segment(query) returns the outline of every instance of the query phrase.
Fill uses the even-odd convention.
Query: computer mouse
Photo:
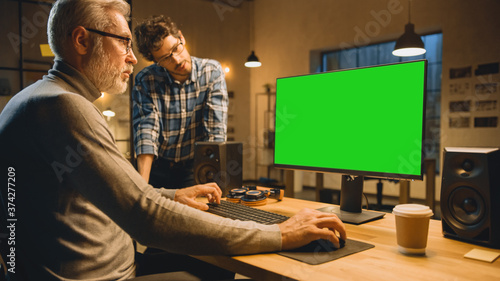
[[[340,248],[343,248],[345,246],[346,242],[345,240],[339,237],[338,236],[339,240]]]
[[[328,252],[335,251],[341,248],[345,247],[345,240],[339,237],[339,240],[340,248],[336,248],[334,244],[330,241],[325,239],[321,239],[315,240],[306,245],[294,250],[294,251],[303,252]]]
[[[319,239],[317,240],[316,240],[319,245],[324,247],[325,248],[332,248],[337,249],[331,241],[330,243],[330,240],[323,239]],[[339,237],[338,236],[340,248],[339,249],[344,247],[346,242],[345,241],[345,240]]]

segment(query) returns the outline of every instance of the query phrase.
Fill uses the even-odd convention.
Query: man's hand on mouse
[[[212,182],[200,185],[197,185],[177,190],[175,194],[174,200],[180,203],[182,203],[195,208],[206,211],[209,207],[204,203],[197,201],[196,198],[202,196],[206,196],[209,202],[214,203],[220,204],[220,200],[222,195],[222,191],[217,184]]]
[[[333,213],[326,213],[311,209],[303,209],[294,216],[279,225],[282,237],[282,249],[285,250],[294,249],[305,245],[317,239],[325,239],[330,241],[338,248],[340,248],[339,238],[336,234],[337,231],[341,239],[345,240],[347,239],[345,227],[342,221]]]

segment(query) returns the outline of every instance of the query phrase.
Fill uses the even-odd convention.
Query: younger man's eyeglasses
[[[175,45],[172,49],[170,53],[160,58],[156,63],[157,65],[161,65],[161,63],[165,62],[166,66],[167,65],[173,62],[173,57],[174,55],[178,56],[179,55],[184,51],[184,47],[183,43],[179,40],[179,43]]]

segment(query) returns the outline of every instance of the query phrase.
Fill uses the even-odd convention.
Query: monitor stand
[[[385,215],[384,213],[362,210],[363,176],[357,176],[355,177],[347,175],[342,175],[342,179],[340,199],[340,206],[331,206],[318,209],[320,211],[330,213],[335,213],[344,223],[359,224],[381,218]]]

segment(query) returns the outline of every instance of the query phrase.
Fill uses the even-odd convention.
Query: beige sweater
[[[7,171],[7,167],[15,167],[17,179],[16,194],[16,258],[17,265],[26,267],[30,280],[117,280],[132,277],[135,273],[133,239],[144,245],[184,254],[246,254],[281,250],[281,234],[277,225],[268,226],[220,218],[172,201],[174,191],[154,189],[145,182],[119,151],[102,115],[92,103],[101,93],[81,74],[69,65],[57,60],[54,66],[44,78],[14,96],[0,115],[0,146],[2,150],[1,165],[2,171]],[[2,184],[2,194],[7,191]]]

